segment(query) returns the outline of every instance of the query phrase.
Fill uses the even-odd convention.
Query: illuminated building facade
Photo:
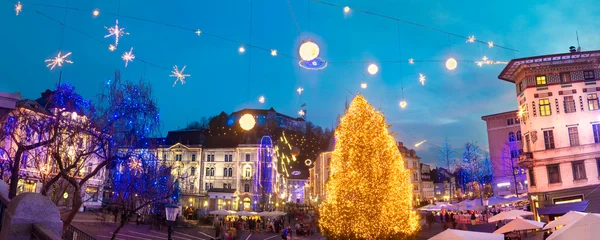
[[[413,184],[413,205],[419,205],[422,200],[421,185],[421,174],[420,161],[420,157],[417,156],[416,151],[412,149],[407,149],[402,142],[397,142],[397,146],[399,150],[402,155],[404,162],[405,169],[408,169],[410,172],[411,183]]]
[[[530,57],[511,60],[500,74],[499,79],[515,84],[519,110],[517,114],[520,118],[520,128],[522,133],[523,153],[519,157],[519,165],[527,171],[530,197],[535,217],[559,215],[561,213],[549,212],[547,206],[551,204],[566,204],[576,202],[586,205],[585,212],[600,212],[600,191],[596,191],[600,186],[600,107],[598,95],[600,95],[600,51],[581,52],[572,47],[569,53]],[[570,205],[560,205],[567,210]]]
[[[492,181],[495,196],[503,196],[515,194],[521,195],[526,194],[528,190],[527,186],[526,169],[518,166],[518,156],[523,152],[522,139],[522,134],[520,124],[520,120],[517,115],[517,110],[484,116],[482,118],[486,123],[487,129],[490,158],[492,165],[493,176]]]

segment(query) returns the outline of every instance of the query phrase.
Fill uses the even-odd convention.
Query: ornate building
[[[569,53],[530,57],[511,60],[500,74],[499,79],[515,84],[516,90],[523,144],[523,153],[519,157],[519,165],[527,170],[530,197],[536,217],[562,215],[548,207],[553,204],[564,204],[562,209],[569,210],[573,202],[582,202],[574,205],[584,205],[583,209],[588,212],[600,212],[600,174],[600,121],[599,117],[600,73],[600,51],[579,52],[573,47]]]
[[[408,148],[404,146],[403,142],[398,142],[397,145],[400,152],[404,161],[405,168],[409,170],[410,172],[411,181],[413,185],[413,195],[414,205],[420,205],[420,202],[423,200],[421,194],[421,175],[420,162],[421,158],[417,156],[416,151],[412,149],[408,149]]]

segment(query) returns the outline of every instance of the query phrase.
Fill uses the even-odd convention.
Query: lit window
[[[536,82],[538,86],[543,85],[547,85],[546,76],[537,76],[536,78]]]
[[[551,114],[551,107],[548,99],[540,99],[539,104],[540,115],[543,116],[550,116]]]
[[[576,127],[569,127],[568,130],[570,145],[571,146],[578,146],[579,144],[578,128]]]
[[[598,110],[599,108],[599,102],[598,97],[596,93],[592,93],[594,94],[589,94],[587,95],[588,103],[589,110]]]
[[[573,96],[565,96],[564,99],[564,103],[565,113],[571,113],[576,112],[576,105]]]

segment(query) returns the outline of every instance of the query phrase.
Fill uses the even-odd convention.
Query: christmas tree
[[[326,188],[326,198],[319,209],[321,216],[319,224],[328,239],[405,239],[414,237],[419,228],[418,221],[418,216],[412,208],[412,186],[409,175],[409,171],[405,169],[403,161],[394,139],[390,134],[383,115],[372,107],[362,96],[358,95],[351,103],[335,132],[336,144],[330,164],[330,176]]]

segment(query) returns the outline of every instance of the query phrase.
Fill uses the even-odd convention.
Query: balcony
[[[531,152],[525,152],[519,155],[518,164],[521,168],[528,168],[532,167],[533,163],[533,153]]]

